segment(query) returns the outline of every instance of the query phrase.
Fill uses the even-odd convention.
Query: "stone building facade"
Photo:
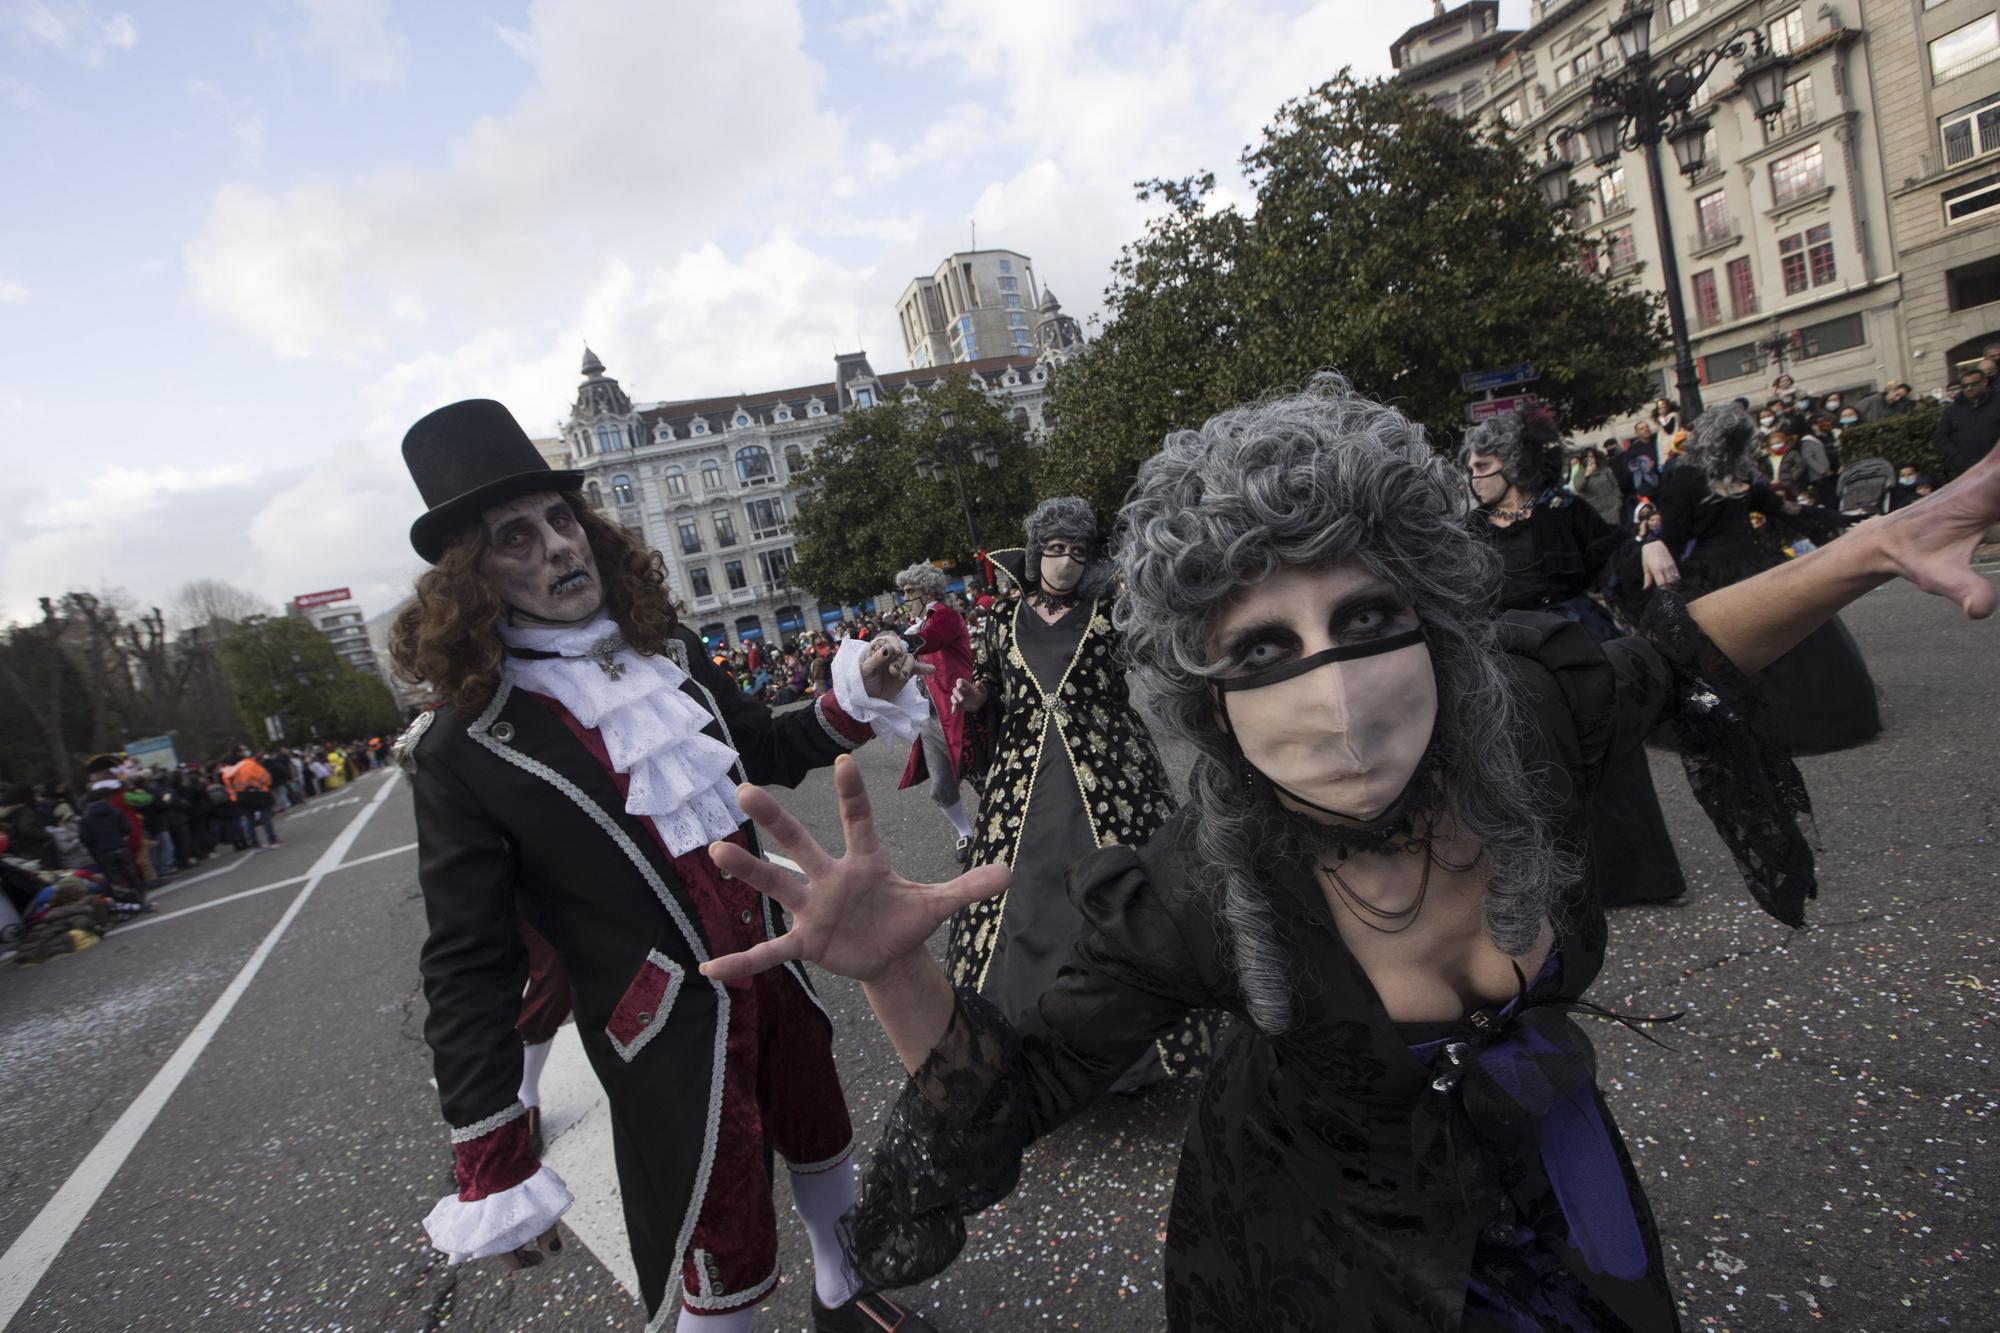
[[[1704,399],[1761,398],[1781,365],[1813,392],[1867,390],[1899,378],[1928,390],[1953,378],[1950,360],[1986,337],[1990,318],[1977,310],[2000,295],[2000,148],[2000,18],[1988,0],[1654,0],[1652,39],[1656,68],[1750,28],[1788,57],[1786,106],[1767,122],[1753,115],[1733,58],[1722,60],[1695,98],[1712,119],[1704,171],[1688,180],[1661,144],[1665,202]],[[1455,112],[1489,119],[1541,157],[1550,147],[1571,163],[1582,199],[1576,220],[1597,241],[1606,273],[1657,286],[1662,277],[1644,157],[1629,150],[1609,170],[1595,167],[1573,130],[1589,113],[1591,81],[1621,60],[1608,26],[1626,8],[1622,0],[1533,0],[1524,31],[1500,32],[1490,0],[1473,0],[1413,28],[1395,46],[1401,79]],[[1671,353],[1664,353],[1655,378],[1661,395],[1672,392]]]
[[[1057,312],[1041,315],[1030,337],[1046,337],[1048,350],[878,375],[861,352],[837,356],[830,381],[736,396],[637,404],[587,349],[578,394],[563,428],[564,465],[586,473],[586,500],[630,529],[666,557],[671,590],[686,619],[709,642],[783,639],[833,623],[857,608],[818,603],[789,579],[795,557],[791,527],[800,497],[795,473],[845,413],[914,398],[947,376],[972,376],[1038,436],[1051,366],[1075,347],[1075,322]],[[883,569],[885,587],[894,570]]]
[[[1031,355],[1041,302],[1030,258],[1009,250],[975,250],[948,255],[930,276],[912,279],[895,306],[910,365],[917,368],[967,362],[1004,355]]]

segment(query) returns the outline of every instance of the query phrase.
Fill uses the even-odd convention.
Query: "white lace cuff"
[[[912,676],[892,699],[876,698],[867,692],[861,674],[861,663],[869,648],[865,642],[851,638],[843,641],[832,662],[832,675],[836,701],[843,712],[856,721],[870,725],[877,737],[890,736],[907,743],[915,741],[931,709],[919,676]]]
[[[528,1244],[549,1229],[568,1209],[573,1199],[563,1180],[547,1167],[543,1165],[523,1183],[470,1203],[449,1195],[438,1202],[423,1223],[433,1245],[456,1264],[503,1254]]]

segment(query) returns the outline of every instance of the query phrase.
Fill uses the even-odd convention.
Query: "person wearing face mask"
[[[1691,443],[1688,463],[1663,488],[1658,500],[1665,542],[1682,554],[1679,567],[1691,590],[1698,594],[1737,585],[1785,562],[1782,545],[1803,536],[1819,546],[1833,541],[1840,531],[1836,513],[1786,501],[1762,476],[1749,416],[1732,407],[1718,407],[1702,415]],[[1836,616],[1829,619],[1764,670],[1772,714],[1789,746],[1800,753],[1846,749],[1871,739],[1881,731],[1875,687],[1857,644]],[[1779,456],[1781,485],[1805,485],[1803,456],[1788,449]],[[1761,534],[1752,524],[1753,514],[1766,519]]]
[[[1409,420],[1323,376],[1306,393],[1232,411],[1171,437],[1143,467],[1120,516],[1121,625],[1133,669],[1154,713],[1194,755],[1187,803],[1147,845],[1102,847],[1068,872],[1083,928],[1062,975],[1040,1002],[1049,1035],[1024,1038],[977,992],[952,986],[924,942],[957,905],[1028,887],[994,864],[932,886],[900,879],[875,837],[865,785],[851,763],[836,770],[846,851],[831,855],[767,792],[743,789],[744,807],[804,868],[800,878],[730,848],[719,860],[793,907],[798,931],[705,970],[736,977],[804,956],[857,980],[912,1077],[889,1114],[848,1239],[862,1271],[894,1283],[926,1280],[965,1244],[964,1218],[1010,1192],[1028,1145],[1086,1104],[1153,1036],[1207,1005],[1236,1015],[1191,1116],[1166,1234],[1162,1283],[1166,1329],[1671,1330],[1676,1290],[1643,1189],[1595,1081],[1588,1036],[1572,1014],[1604,960],[1605,921],[1577,886],[1576,836],[1603,766],[1663,723],[1682,733],[1698,795],[1732,847],[1760,905],[1796,925],[1815,886],[1811,851],[1794,822],[1807,803],[1797,771],[1748,719],[1754,673],[1841,605],[1899,574],[1986,617],[1997,594],[1969,565],[1977,534],[2000,510],[2000,459],[1989,460],[1926,506],[1884,518],[1817,554],[1692,603],[1661,589],[1646,634],[1599,645],[1571,621],[1495,619],[1498,558],[1463,521],[1463,487]]]
[[[833,688],[809,707],[778,716],[738,691],[674,611],[660,555],[580,501],[581,473],[551,470],[502,404],[472,399],[427,414],[404,437],[403,456],[428,508],[410,531],[416,552],[432,565],[392,628],[391,653],[402,677],[425,682],[440,700],[393,747],[411,776],[428,932],[420,963],[428,1009],[425,1027],[459,1186],[424,1221],[432,1243],[455,1263],[492,1257],[528,1265],[561,1248],[555,1223],[571,1202],[565,1183],[538,1160],[529,1105],[556,1014],[536,998],[562,972],[583,1049],[606,1094],[619,1186],[640,1294],[652,1325],[686,1333],[745,1333],[778,1278],[770,1165],[782,1158],[813,1255],[812,1328],[823,1333],[933,1326],[861,1282],[840,1251],[839,1226],[853,1205],[852,1129],[831,1050],[831,1025],[801,965],[730,983],[701,977],[700,963],[781,936],[781,916],[746,882],[718,871],[710,844],[758,849],[734,796],[738,779],[793,785],[881,731],[912,740],[924,713],[915,678],[923,672],[893,635],[845,645],[832,665]]]
[[[1895,481],[1886,497],[1886,509],[1892,512],[1914,503],[1928,493],[1935,485],[1934,480],[1914,465],[1905,465],[1900,467]]]
[[[1484,421],[1467,432],[1461,454],[1473,498],[1472,529],[1493,544],[1501,556],[1499,606],[1509,613],[1544,612],[1578,623],[1600,644],[1624,634],[1594,593],[1603,593],[1615,563],[1623,580],[1648,588],[1678,581],[1678,570],[1666,545],[1645,532],[1636,551],[1631,538],[1604,523],[1590,507],[1557,493],[1546,483],[1562,448],[1559,428],[1549,414],[1509,412]],[[1686,885],[1642,749],[1622,758],[1604,773],[1593,808],[1588,840],[1588,879],[1592,892],[1606,907],[1671,902],[1685,894]]]
[[[996,568],[1023,592],[1020,601],[993,618],[975,649],[973,673],[955,687],[949,707],[979,714],[992,742],[971,856],[971,864],[1010,867],[1023,891],[970,905],[952,919],[945,964],[954,984],[981,993],[1024,1032],[1041,1030],[1036,1003],[1068,960],[1082,921],[1062,886],[1062,870],[1098,846],[1143,844],[1161,828],[1175,808],[1166,773],[1146,726],[1130,700],[1120,659],[1121,635],[1112,622],[1115,570],[1090,505],[1076,496],[1041,500],[1026,522],[1026,547],[991,553]],[[1211,1045],[1205,1022],[1192,1019],[1130,1060],[1112,1090],[1132,1093],[1167,1075],[1199,1074]]]

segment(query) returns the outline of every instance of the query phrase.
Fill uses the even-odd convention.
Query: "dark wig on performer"
[[[1354,393],[1343,378],[1326,373],[1301,393],[1221,413],[1197,430],[1176,432],[1142,467],[1120,517],[1118,563],[1126,585],[1114,618],[1162,739],[1180,739],[1195,751],[1188,793],[1202,888],[1217,896],[1239,982],[1253,1020],[1266,1032],[1282,1031],[1293,1019],[1294,978],[1286,975],[1268,896],[1270,857],[1285,854],[1284,817],[1266,787],[1245,783],[1242,753],[1216,717],[1207,639],[1213,623],[1233,597],[1285,566],[1324,567],[1354,556],[1406,597],[1421,621],[1435,670],[1439,709],[1433,741],[1449,823],[1478,842],[1491,875],[1485,925],[1498,947],[1513,954],[1531,947],[1562,889],[1580,877],[1580,862],[1558,846],[1549,812],[1556,804],[1524,759],[1518,738],[1529,733],[1495,637],[1499,557],[1468,527],[1465,485],[1406,416]]]
[[[508,612],[478,567],[490,544],[484,522],[469,523],[431,569],[418,578],[413,599],[397,614],[390,633],[390,654],[397,674],[405,680],[427,684],[439,700],[468,715],[477,715],[499,686],[504,651],[496,627]],[[664,560],[621,525],[608,521],[574,495],[563,496],[590,542],[605,596],[604,608],[630,647],[643,654],[660,654],[679,621],[667,591]]]
[[[1537,495],[1560,476],[1562,463],[1562,438],[1554,418],[1546,412],[1513,410],[1482,421],[1466,432],[1461,451],[1461,463],[1467,463],[1473,455],[1497,457],[1506,480],[1530,496]]]
[[[1029,589],[1045,597],[1040,578],[1041,544],[1047,540],[1087,541],[1092,544],[1092,555],[1075,590],[1064,597],[1087,601],[1108,595],[1116,582],[1116,567],[1105,548],[1105,537],[1089,504],[1077,496],[1046,498],[1038,504],[1026,521],[1025,577]]]
[[[1730,403],[1708,408],[1694,422],[1692,436],[1685,450],[1685,461],[1697,467],[1713,482],[1748,481],[1763,475],[1756,456],[1756,423],[1743,407]]]

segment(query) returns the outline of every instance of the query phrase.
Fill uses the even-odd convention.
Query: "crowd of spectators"
[[[216,759],[155,768],[112,753],[89,759],[85,786],[78,792],[65,779],[0,784],[0,942],[10,948],[18,966],[84,947],[118,918],[150,911],[145,895],[178,874],[217,857],[281,846],[276,820],[294,808],[342,786],[388,759],[390,737],[377,736],[344,744],[275,745],[256,752],[243,745]]]
[[[823,631],[810,631],[772,643],[754,637],[733,648],[720,641],[706,641],[714,663],[730,675],[742,693],[776,707],[812,699],[831,689],[831,659],[848,637],[864,641],[884,631],[899,632],[920,609],[901,606],[840,620]],[[948,592],[946,601],[966,619],[975,638],[998,603],[995,592],[984,587],[975,579],[964,592]]]
[[[1943,481],[1907,464],[1882,474],[1880,486],[1841,488],[1845,468],[1861,459],[1849,457],[1842,440],[1852,427],[1893,419],[1913,411],[1920,401],[1907,383],[1892,382],[1880,390],[1853,398],[1840,391],[1813,393],[1800,390],[1789,373],[1779,373],[1763,403],[1738,398],[1738,404],[1756,413],[1764,480],[1787,501],[1835,512],[1846,522],[1901,507],[1929,494]],[[1661,482],[1681,463],[1689,432],[1670,401],[1662,399],[1631,426],[1630,434],[1572,450],[1565,487],[1616,527],[1644,523]],[[1954,474],[1970,468],[2000,439],[2000,395],[1992,390],[2000,370],[2000,342],[1987,347],[1978,365],[1962,370],[1957,382],[1930,395],[1943,409],[1934,435],[1938,450]]]

